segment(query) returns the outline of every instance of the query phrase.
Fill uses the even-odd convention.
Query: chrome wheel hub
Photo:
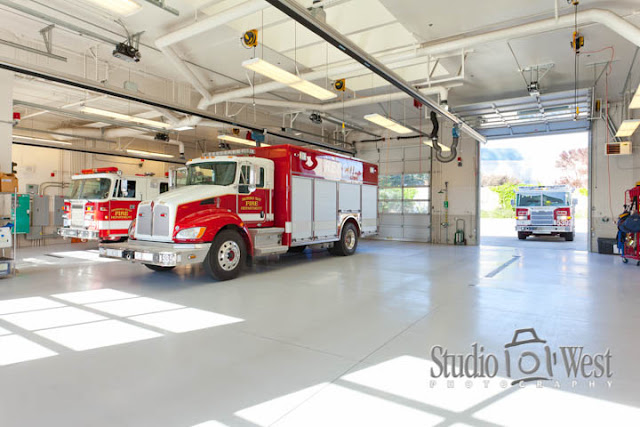
[[[345,245],[347,250],[352,251],[356,244],[356,235],[353,229],[349,229],[346,233],[345,238]]]
[[[221,268],[226,271],[230,271],[235,269],[238,265],[241,259],[241,253],[240,248],[236,242],[230,240],[223,243],[220,247],[218,254],[218,261]]]

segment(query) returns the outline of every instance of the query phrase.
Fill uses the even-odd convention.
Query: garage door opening
[[[480,229],[481,245],[490,246],[525,247],[536,247],[550,249],[565,249],[586,251],[588,247],[588,157],[589,135],[587,131],[566,134],[491,140],[481,148]],[[575,226],[573,240],[565,233],[558,236],[547,234],[561,229],[546,226],[550,225]],[[530,228],[522,228],[520,237],[516,229],[516,214],[526,221],[517,225],[528,224]],[[563,206],[571,206],[571,215],[559,215]],[[561,186],[570,187],[569,194],[565,193]],[[530,215],[534,212],[536,217],[532,219]],[[524,203],[529,206],[521,209]]]

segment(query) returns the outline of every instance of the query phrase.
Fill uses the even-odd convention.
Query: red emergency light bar
[[[84,174],[105,173],[115,173],[119,172],[118,168],[116,167],[105,167],[103,168],[88,169],[84,169],[81,171],[83,175]]]

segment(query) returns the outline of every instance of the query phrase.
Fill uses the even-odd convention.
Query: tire
[[[358,242],[358,234],[357,229],[353,223],[349,222],[342,229],[341,237],[339,241],[335,242],[333,247],[329,248],[329,252],[334,255],[339,256],[349,256],[354,254],[357,248]]]
[[[215,238],[209,251],[203,263],[204,268],[207,273],[216,280],[223,281],[234,279],[239,275],[247,257],[246,248],[244,240],[236,231],[230,230],[223,230]]]
[[[574,241],[575,233],[573,232],[569,233],[566,233],[565,236],[564,235],[566,241]]]
[[[148,264],[144,264],[145,266],[146,267],[154,271],[159,272],[165,272],[173,270],[176,267],[172,266],[160,266]]]
[[[527,233],[523,232],[518,232],[518,239],[522,240],[526,240],[527,236],[528,236]]]
[[[305,245],[301,246],[290,247],[287,252],[293,254],[298,254],[303,253],[306,249],[307,246]]]

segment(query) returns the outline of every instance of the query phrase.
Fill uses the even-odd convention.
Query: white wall
[[[13,106],[12,102],[13,96],[13,84],[14,80],[13,73],[4,70],[0,70],[0,172],[11,173],[12,129],[11,121],[13,117]]]
[[[356,144],[357,157],[376,163],[384,162],[385,166],[380,168],[380,174],[411,173],[416,173],[420,170],[426,172],[432,169],[432,226],[431,233],[432,243],[441,244],[453,244],[457,218],[465,221],[465,236],[469,245],[478,245],[477,237],[478,195],[477,191],[479,156],[478,143],[464,135],[460,140],[458,154],[462,159],[462,166],[458,167],[458,161],[442,164],[434,158],[431,167],[430,151],[429,147],[424,147],[421,162],[419,156],[420,150],[405,150],[404,153],[413,153],[414,159],[405,158],[401,163],[400,159],[387,158],[400,150],[388,150],[388,147],[415,146],[419,144],[419,139],[403,140],[395,140]],[[451,124],[441,121],[440,138],[443,144],[450,146],[452,141]],[[445,188],[445,182],[449,183],[449,197],[448,240],[447,236],[447,227],[443,227],[441,223],[445,222],[444,195],[437,192]]]
[[[632,139],[633,145],[633,154],[629,156],[609,156],[609,158],[605,155],[606,133],[605,121],[603,119],[594,121],[592,130],[591,199],[592,205],[590,230],[591,234],[591,250],[597,253],[597,241],[598,237],[615,238],[617,233],[616,221],[619,214],[623,212],[624,196],[625,191],[635,186],[636,182],[640,181],[640,135],[637,131]],[[610,114],[617,126],[628,113],[620,102],[610,106]],[[640,118],[640,114],[635,112],[635,118]]]

